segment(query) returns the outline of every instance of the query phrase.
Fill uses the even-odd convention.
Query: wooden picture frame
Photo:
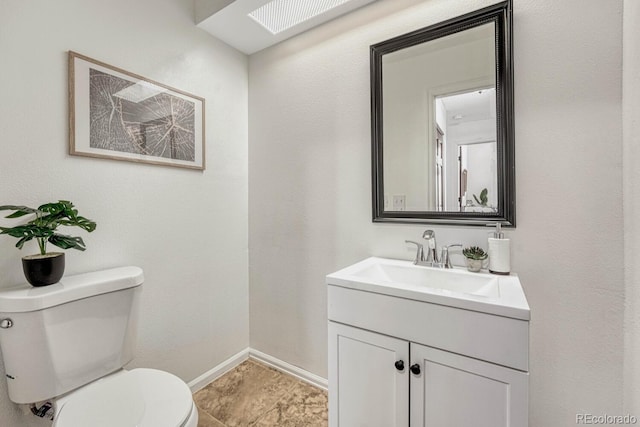
[[[205,170],[205,99],[109,65],[69,50],[69,155],[111,159],[201,170]]]

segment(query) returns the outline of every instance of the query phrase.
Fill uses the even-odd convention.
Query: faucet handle
[[[435,241],[435,232],[432,230],[425,230],[423,233],[422,238],[427,240],[431,240],[434,239]]]
[[[453,247],[461,247],[462,249],[463,244],[459,244],[455,243],[457,244],[451,244],[443,247],[442,249],[441,260],[443,268],[449,269],[453,268],[450,259],[449,249]]]
[[[438,260],[437,247],[435,233],[433,230],[426,230],[423,234],[423,239],[427,240],[428,244],[427,253],[425,260],[427,262],[436,263],[436,264],[440,262],[439,258]]]
[[[422,244],[411,240],[405,240],[405,243],[410,243],[415,244],[417,248],[416,255],[414,262],[414,264],[418,264],[420,262],[424,261],[424,248]]]

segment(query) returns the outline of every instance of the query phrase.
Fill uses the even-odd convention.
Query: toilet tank
[[[42,287],[32,287],[26,284],[0,290],[0,347],[5,367],[9,396],[14,403],[31,403],[50,399],[75,389],[121,368],[133,358],[136,339],[139,298],[144,271],[137,267],[122,267],[107,270],[65,277],[58,284]]]

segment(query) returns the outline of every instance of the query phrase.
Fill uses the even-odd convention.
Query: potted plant
[[[483,265],[484,261],[488,258],[488,254],[481,248],[477,246],[472,246],[463,248],[463,254],[466,260],[466,264],[469,271],[476,272],[480,271]]]
[[[473,193],[473,197],[478,205],[481,206],[486,207],[488,203],[488,192],[487,188],[484,188],[480,193],[479,198],[474,194]]]
[[[34,286],[43,286],[57,283],[64,274],[65,260],[63,252],[47,252],[47,242],[62,249],[75,249],[85,251],[85,244],[81,237],[75,237],[58,233],[57,229],[61,226],[77,226],[91,233],[97,227],[95,222],[79,215],[73,204],[69,201],[61,200],[57,202],[44,204],[36,208],[8,205],[0,206],[0,211],[9,210],[14,212],[6,216],[6,218],[18,218],[28,215],[36,215],[26,223],[13,227],[0,227],[0,234],[11,236],[19,239],[15,247],[21,250],[25,243],[35,238],[40,250],[39,254],[29,255],[22,258],[23,270],[27,281]]]

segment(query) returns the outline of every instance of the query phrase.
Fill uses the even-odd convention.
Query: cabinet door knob
[[[404,364],[403,360],[399,360],[395,362],[395,366],[397,370],[402,371],[404,370]]]
[[[419,364],[415,364],[410,367],[410,370],[413,374],[418,375],[422,372],[421,371]]]

